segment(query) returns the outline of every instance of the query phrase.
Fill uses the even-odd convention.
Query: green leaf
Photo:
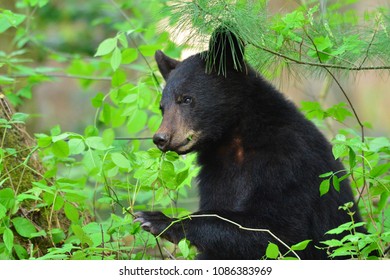
[[[319,178],[326,178],[332,176],[334,174],[331,170],[330,172],[324,173],[319,176]]]
[[[132,48],[128,48],[124,50],[123,49],[122,56],[122,63],[125,64],[129,64],[136,60],[138,57],[138,51],[136,49]]]
[[[26,119],[27,120],[29,116],[30,115],[23,113],[18,112],[13,114],[11,120],[14,122],[21,123],[25,123]]]
[[[122,59],[122,55],[120,49],[116,47],[113,52],[113,53],[111,57],[111,66],[114,72],[115,71],[116,71],[119,67],[121,63]]]
[[[90,246],[93,246],[93,241],[91,239],[83,230],[79,225],[72,225],[71,227],[73,231],[82,244],[86,244]]]
[[[148,117],[146,112],[143,110],[136,110],[134,114],[129,118],[129,121],[127,126],[129,134],[130,133],[134,133],[138,132],[143,129],[146,125]]]
[[[110,147],[108,147],[104,144],[103,139],[102,137],[94,136],[90,137],[89,136],[86,140],[86,143],[88,147],[98,150],[103,150],[103,151],[108,149]]]
[[[384,192],[380,195],[380,199],[378,203],[378,210],[381,211],[383,210],[385,206],[387,206],[389,195],[390,197],[390,193],[388,192]]]
[[[123,71],[119,69],[113,74],[112,79],[112,83],[111,83],[113,87],[118,87],[126,83],[126,73]],[[123,55],[122,57],[122,64],[123,62]]]
[[[0,84],[11,84],[15,82],[15,79],[2,75],[0,75]]]
[[[187,258],[190,252],[190,250],[189,241],[186,239],[182,239],[178,244],[178,246],[184,258]]]
[[[266,257],[269,259],[277,259],[279,255],[279,249],[277,245],[273,243],[269,243],[266,250]]]
[[[12,219],[12,222],[16,231],[19,235],[23,237],[30,238],[32,234],[37,232],[36,228],[34,226],[31,222],[31,221],[25,218],[19,217],[15,217],[17,218]]]
[[[44,148],[50,146],[52,143],[52,137],[50,136],[43,136],[38,138],[37,139],[37,143],[39,147]]]
[[[100,170],[102,165],[102,161],[97,152],[92,151],[94,150],[89,150],[89,151],[85,153],[82,162],[84,169],[89,172],[88,173],[89,175],[93,175],[97,174]]]
[[[68,143],[67,143],[63,140],[61,140],[54,143],[53,143],[52,147],[52,151],[55,156],[61,158],[65,158],[69,156],[69,148]]]
[[[130,104],[136,102],[138,99],[138,94],[130,93],[132,94],[129,94],[121,100],[121,103],[125,103]]]
[[[369,146],[371,151],[376,152],[380,151],[381,149],[386,147],[390,149],[390,142],[388,137],[376,137],[369,142]]]
[[[370,176],[375,178],[376,177],[380,176],[386,173],[387,172],[389,172],[390,166],[390,161],[389,163],[383,164],[378,165],[373,168],[370,172]]]
[[[67,133],[63,133],[52,137],[52,142],[56,142],[58,141],[67,139],[71,134],[66,132]]]
[[[330,256],[332,258],[343,256],[347,256],[352,257],[352,255],[356,254],[355,251],[356,249],[354,245],[348,245],[344,244],[343,246],[334,250]]]
[[[300,28],[304,25],[305,21],[305,18],[302,12],[296,10],[292,12],[287,14],[282,19],[282,20],[286,25],[287,28],[291,29],[295,29]]]
[[[103,109],[101,113],[101,121],[105,123],[103,124],[110,125],[112,117],[112,112],[113,107],[112,107],[107,103],[106,102],[103,106]]]
[[[138,47],[140,51],[144,56],[153,56],[157,50],[161,49],[161,45],[142,45]]]
[[[102,135],[103,140],[103,144],[108,147],[111,146],[115,138],[115,133],[113,129],[111,128],[105,129]]]
[[[313,41],[316,47],[315,48],[308,51],[308,55],[314,58],[318,58],[318,56],[321,60],[321,62],[323,62],[327,61],[330,57],[330,55],[324,53],[332,53],[331,49],[333,45],[332,41],[330,40],[329,36],[323,37],[324,36],[314,37]]]
[[[160,175],[161,177],[164,181],[168,188],[169,188],[173,189],[177,187],[175,178],[176,176],[173,163],[170,162],[165,160],[165,161],[162,162],[160,171]]]
[[[104,98],[104,94],[102,93],[98,93],[95,97],[91,99],[92,106],[95,108],[98,108],[102,106]]]
[[[330,181],[328,178],[327,180],[323,180],[320,185],[320,196],[322,196],[327,193],[328,193],[330,186]]]
[[[181,171],[181,172],[177,174],[176,179],[176,185],[179,186],[188,178],[189,174],[189,169],[185,169],[187,170]]]
[[[107,39],[106,39],[102,42],[100,44],[95,55],[95,57],[98,56],[103,56],[112,52],[117,46],[117,38],[109,38]]]
[[[50,1],[48,0],[29,0],[30,5],[34,7],[35,6],[39,6],[41,8],[46,5],[48,5],[46,4]]]
[[[13,13],[12,11],[8,10],[3,10],[0,14],[0,33],[2,33],[11,27],[16,27],[22,23],[25,20],[26,16],[21,14]]]
[[[294,251],[300,251],[305,250],[307,246],[312,240],[305,240],[303,241],[298,243],[290,247]]]
[[[27,259],[29,258],[27,257],[29,257],[26,249],[22,246],[18,244],[14,244],[14,249],[17,256],[20,260]]]
[[[69,150],[69,154],[76,155],[76,154],[80,154],[85,151],[85,145],[83,140],[79,138],[73,138],[68,141]]]
[[[10,209],[14,206],[15,200],[15,196],[14,191],[10,188],[5,188],[0,190],[0,205],[3,205],[6,209]]]
[[[349,222],[345,223],[341,225],[336,228],[330,230],[325,233],[327,234],[339,234],[345,231],[347,231],[353,228],[353,222]]]
[[[119,167],[122,168],[129,170],[131,167],[130,162],[125,156],[120,153],[112,153],[111,156],[112,161]]]
[[[59,211],[63,206],[64,204],[64,200],[61,195],[60,196],[57,192],[57,195],[55,197],[55,201],[53,201],[53,208],[55,211]]]
[[[85,137],[98,136],[99,134],[99,130],[95,127],[97,126],[90,125],[85,128],[84,133]]]
[[[309,120],[313,119],[317,119],[321,120],[324,119],[325,112],[324,111],[319,103],[320,102],[306,101],[302,101],[301,104],[301,109],[305,114],[305,115]]]
[[[155,202],[158,203],[165,198],[166,198],[166,193],[165,188],[158,188],[155,192]]]
[[[71,222],[76,223],[78,222],[79,218],[79,213],[77,208],[70,203],[66,202],[64,206],[64,211],[66,216]]]
[[[43,230],[40,231],[35,233],[32,233],[30,236],[30,238],[41,237],[46,237],[47,235],[45,231]]]
[[[339,240],[335,239],[331,239],[331,240],[322,241],[320,242],[330,247],[338,247],[343,245],[343,243]]]
[[[338,192],[340,192],[340,183],[339,179],[337,175],[333,175],[332,180],[333,185],[334,189]]]
[[[7,211],[6,207],[1,204],[0,205],[0,220],[2,220],[6,215]]]
[[[52,235],[53,241],[56,244],[62,242],[66,237],[66,236],[62,229],[57,228],[53,228],[50,233],[51,237]]]
[[[118,35],[118,39],[121,44],[124,48],[127,48],[128,47],[128,43],[127,38],[125,33],[121,33]]]
[[[350,146],[349,149],[349,165],[352,170],[356,165],[356,154],[352,148]]]
[[[333,154],[335,159],[337,159],[341,157],[346,155],[348,151],[348,146],[347,146],[344,144],[335,144],[332,148],[332,152]]]
[[[157,131],[161,123],[162,119],[163,118],[159,115],[153,115],[149,118],[148,122],[148,125],[149,129],[153,132]]]
[[[14,245],[14,236],[12,230],[8,229],[10,228],[5,228],[3,234],[3,240],[6,247],[8,251],[8,252],[12,252],[12,249]]]
[[[342,102],[338,104],[337,104],[326,110],[326,114],[331,117],[335,118],[337,121],[342,122],[348,117],[351,116],[353,116],[351,112],[347,109],[345,108],[346,106],[346,104]]]
[[[58,125],[57,125],[53,127],[50,131],[51,136],[56,136],[60,134],[61,134],[61,127]]]

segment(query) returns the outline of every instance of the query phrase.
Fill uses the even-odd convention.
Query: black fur
[[[167,80],[161,103],[165,119],[166,111],[175,109],[191,130],[200,133],[193,146],[181,153],[196,151],[201,169],[199,176],[200,208],[195,214],[216,214],[249,228],[267,229],[290,246],[306,239],[312,240],[306,250],[298,253],[302,259],[327,259],[326,251],[314,248],[322,241],[331,236],[324,236],[325,232],[343,223],[350,221],[350,217],[337,207],[353,200],[353,195],[346,179],[341,184],[340,193],[332,189],[320,198],[319,187],[321,182],[320,173],[343,170],[343,166],[333,158],[330,144],[315,126],[302,115],[292,103],[246,64],[241,55],[242,70],[237,70],[228,63],[225,75],[219,75],[216,70],[207,73],[205,61],[208,52],[195,55],[177,64],[170,59],[165,68],[163,59],[158,60],[160,71],[174,65],[174,68],[162,74]],[[288,250],[268,233],[248,231],[215,217],[188,219],[169,228],[162,236],[175,243],[186,237],[199,250],[199,259],[258,259],[264,256],[267,245],[271,242],[277,243],[282,253]],[[135,214],[145,229],[156,235],[162,232],[173,220],[158,212],[142,212]],[[168,128],[168,142],[159,148],[176,150],[169,142],[179,126]],[[178,100],[184,96],[191,96],[191,103],[183,105]],[[357,212],[354,221],[360,220]]]

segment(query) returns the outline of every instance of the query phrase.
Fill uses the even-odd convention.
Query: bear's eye
[[[192,97],[188,96],[183,96],[182,100],[182,104],[188,105],[192,103]]]

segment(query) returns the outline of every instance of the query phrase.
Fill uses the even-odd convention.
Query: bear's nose
[[[166,133],[156,133],[153,137],[153,141],[155,144],[159,149],[164,151],[168,143],[169,139],[169,135]]]

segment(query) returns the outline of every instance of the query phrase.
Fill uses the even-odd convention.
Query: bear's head
[[[163,116],[163,120],[160,127],[153,137],[154,143],[163,151],[170,150],[182,154],[197,150],[216,141],[220,141],[229,131],[237,120],[240,110],[240,102],[242,98],[239,91],[242,91],[242,84],[245,74],[243,70],[245,66],[242,42],[231,32],[222,28],[218,28],[211,37],[208,51],[191,56],[181,62],[167,56],[161,51],[157,51],[155,55],[159,70],[166,82],[160,105]]]

